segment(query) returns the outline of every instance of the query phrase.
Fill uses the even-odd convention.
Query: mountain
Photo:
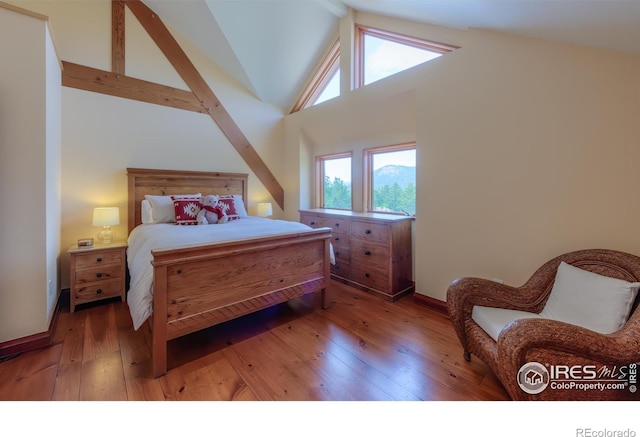
[[[397,182],[401,188],[403,188],[410,184],[416,185],[416,174],[415,167],[396,165],[386,165],[374,171],[374,186],[379,187],[386,185],[392,185]]]

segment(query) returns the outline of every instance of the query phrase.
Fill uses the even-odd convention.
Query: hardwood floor
[[[150,378],[149,330],[146,325],[138,331],[134,331],[126,302],[110,301],[79,306],[73,314],[63,309],[51,346],[0,362],[0,400],[29,401],[59,400],[64,401],[88,400],[121,401],[164,400],[241,400],[338,401],[507,400],[508,396],[498,381],[480,360],[463,361],[461,348],[448,318],[439,312],[414,302],[410,296],[392,303],[333,281],[335,301],[329,310],[320,309],[317,295],[281,305],[169,342],[169,373],[157,379]]]

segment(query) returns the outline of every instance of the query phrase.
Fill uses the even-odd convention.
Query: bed
[[[135,329],[150,322],[153,378],[167,373],[167,343],[171,340],[256,311],[312,293],[321,293],[322,308],[327,308],[330,302],[329,291],[331,248],[329,228],[313,229],[300,223],[246,216],[218,225],[180,226],[164,223],[153,224],[143,223],[143,200],[148,196],[163,196],[193,194],[214,194],[241,199],[246,213],[248,174],[128,168],[128,216],[129,246],[127,250],[130,284],[127,298]]]

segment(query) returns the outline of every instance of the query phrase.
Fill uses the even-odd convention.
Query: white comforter
[[[153,307],[153,296],[152,292],[153,274],[151,249],[169,248],[213,242],[225,241],[309,230],[312,229],[304,224],[295,222],[254,217],[243,217],[242,219],[233,221],[220,225],[178,226],[174,224],[143,224],[136,227],[131,233],[128,239],[127,259],[130,276],[130,287],[127,298],[135,331],[148,319],[152,313]],[[335,262],[331,251],[331,263]]]

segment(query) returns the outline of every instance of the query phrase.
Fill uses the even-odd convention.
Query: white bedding
[[[127,298],[135,331],[148,319],[152,313],[153,305],[152,285],[153,279],[153,274],[151,249],[169,248],[213,242],[225,241],[309,230],[310,227],[301,223],[247,216],[221,225],[179,226],[172,224],[143,224],[136,227],[129,236],[128,240],[127,259],[130,276],[130,287]],[[334,264],[333,250],[331,250],[331,263]]]

